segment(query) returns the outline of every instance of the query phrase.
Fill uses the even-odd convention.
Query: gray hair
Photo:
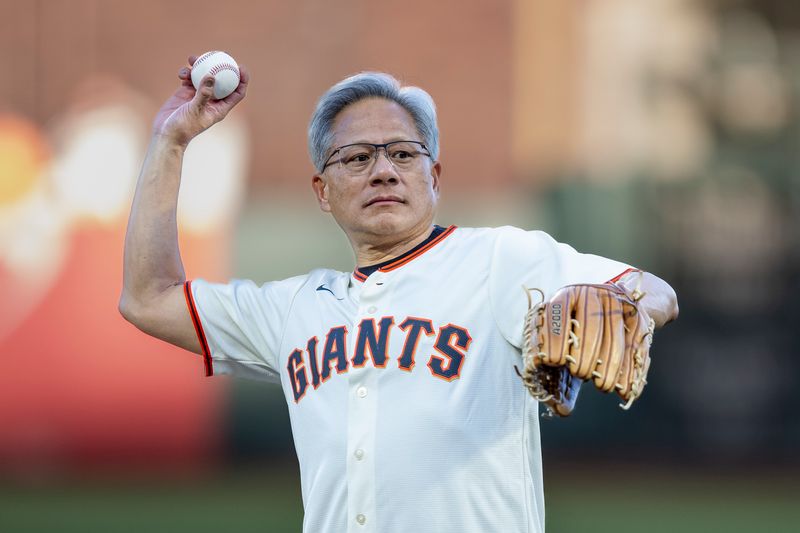
[[[429,151],[434,161],[438,159],[439,151],[439,134],[436,115],[435,105],[431,96],[421,88],[413,86],[402,86],[398,80],[389,74],[378,72],[363,72],[340,81],[329,89],[320,99],[312,116],[308,131],[308,143],[311,159],[317,171],[321,172],[333,140],[333,123],[338,114],[346,107],[366,98],[377,97],[395,102],[404,108],[411,116],[415,123],[418,132]]]

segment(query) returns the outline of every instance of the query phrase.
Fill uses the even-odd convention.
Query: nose
[[[398,179],[397,171],[389,158],[388,153],[384,147],[377,149],[374,157],[375,157],[370,176],[370,182],[373,184],[378,184],[384,182],[395,183]]]

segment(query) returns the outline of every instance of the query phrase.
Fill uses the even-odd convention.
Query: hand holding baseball
[[[198,59],[195,55],[188,58],[189,66],[181,68],[178,74],[181,84],[173,94],[163,105],[157,114],[153,126],[154,134],[164,136],[181,145],[187,145],[193,138],[224,118],[232,108],[245,97],[249,80],[249,74],[244,66],[239,66],[239,82],[233,92],[221,99],[215,99],[215,73],[210,72],[200,79],[196,90],[192,80],[192,68]]]
[[[240,74],[238,65],[234,59],[227,53],[220,51],[211,51],[202,55],[193,62],[191,73],[191,77],[194,88],[198,90],[202,81],[206,76],[212,76],[214,79],[214,99],[223,99],[232,93],[237,87],[240,81]]]

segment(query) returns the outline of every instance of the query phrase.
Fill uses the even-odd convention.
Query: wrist
[[[629,297],[635,301],[639,300],[644,296],[644,292],[642,288],[644,277],[644,272],[637,269],[630,269],[622,275],[610,282],[610,284],[615,286]]]
[[[188,146],[191,139],[186,139],[173,133],[154,131],[151,140],[151,144],[160,148],[172,151],[184,152]]]

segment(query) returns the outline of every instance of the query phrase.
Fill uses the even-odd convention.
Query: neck
[[[395,258],[410,250],[425,240],[430,235],[433,230],[433,225],[429,224],[407,236],[400,238],[396,236],[373,236],[360,242],[355,242],[351,241],[355,254],[358,267],[363,267],[385,262]]]

